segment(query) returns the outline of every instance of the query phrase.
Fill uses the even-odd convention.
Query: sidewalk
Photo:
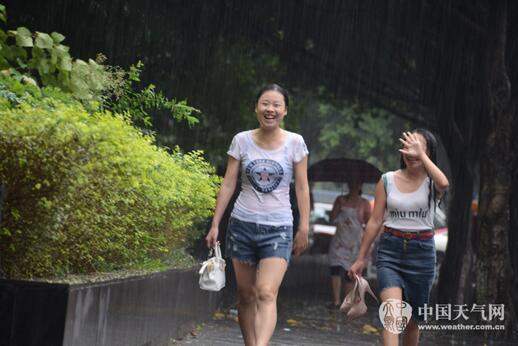
[[[346,321],[344,313],[329,310],[324,306],[330,295],[326,268],[316,269],[314,260],[306,258],[290,265],[291,275],[286,277],[287,285],[282,287],[278,300],[278,317],[277,326],[270,344],[272,346],[295,345],[299,346],[378,345],[382,345],[381,332],[383,328],[378,318],[378,307],[375,301],[369,297],[367,301],[369,309],[367,314],[353,321]],[[235,345],[244,345],[237,320],[237,312],[234,300],[235,294],[231,288],[225,292],[227,299],[226,307],[214,314],[211,321],[199,326],[182,340],[174,341],[172,345],[220,346]],[[424,331],[421,335],[420,345],[426,346],[439,345],[516,345],[516,342],[498,342],[485,340],[479,336],[474,336],[466,332],[445,332]],[[301,278],[309,278],[313,279],[317,276],[317,285],[302,284]],[[296,286],[290,286],[290,282],[296,282]]]

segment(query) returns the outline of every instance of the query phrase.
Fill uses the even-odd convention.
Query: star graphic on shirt
[[[259,181],[268,181],[269,183],[270,179],[269,178],[270,174],[264,167],[262,172],[255,173],[259,176]]]

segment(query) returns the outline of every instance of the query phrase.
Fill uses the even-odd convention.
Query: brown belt
[[[433,238],[434,234],[434,230],[412,231],[402,231],[392,228],[385,226],[384,227],[384,232],[385,232],[394,236],[405,239],[429,239]]]

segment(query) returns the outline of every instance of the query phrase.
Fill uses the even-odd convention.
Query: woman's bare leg
[[[407,325],[403,336],[403,345],[406,346],[414,346],[418,345],[419,341],[420,333],[418,326],[418,324],[416,320],[412,318]]]
[[[341,303],[341,299],[340,295],[341,291],[341,277],[338,275],[332,275],[331,278],[331,283],[333,294],[333,305],[337,305]]]
[[[264,346],[268,345],[270,339],[273,334],[277,320],[277,301],[278,291],[287,268],[287,261],[282,258],[274,257],[264,259],[259,262],[256,279],[257,299],[257,313],[255,321],[255,330],[256,342],[255,346]]]
[[[389,299],[393,299],[402,300],[402,289],[398,287],[390,287],[382,290],[380,294],[381,301],[384,302]],[[399,345],[399,335],[394,333],[390,332],[385,328],[383,331],[383,346],[395,346]]]
[[[255,319],[257,310],[256,291],[255,287],[257,266],[233,260],[233,265],[236,276],[238,295],[239,300],[238,305],[238,315],[239,323],[243,338],[246,346],[256,346],[255,323]]]

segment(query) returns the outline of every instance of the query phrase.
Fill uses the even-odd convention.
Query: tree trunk
[[[518,249],[518,160],[515,160],[512,175],[513,179],[510,200],[510,223],[509,246],[509,250],[511,254],[511,266],[514,273],[518,273],[518,251],[515,250]],[[510,290],[511,298],[511,317],[515,322],[518,312],[518,275],[513,275],[513,283]],[[518,137],[514,136],[513,151],[514,153],[518,152]],[[515,124],[513,133],[518,133],[518,111],[515,115]]]
[[[451,192],[449,200],[448,219],[448,242],[446,254],[439,274],[438,303],[444,304],[448,303],[453,304],[459,304],[466,303],[466,298],[465,294],[470,291],[469,282],[469,275],[471,271],[473,252],[471,244],[471,198],[473,194],[474,176],[474,163],[470,162],[459,153],[450,157],[452,172]],[[449,150],[450,153],[455,151]]]
[[[503,322],[497,319],[487,322],[496,324],[507,323],[506,332],[512,332],[510,322],[515,318],[511,303],[512,273],[509,246],[510,218],[509,202],[513,162],[517,157],[512,153],[511,142],[512,128],[516,105],[516,101],[511,99],[511,87],[506,67],[505,57],[507,22],[507,1],[502,0],[492,2],[488,23],[486,55],[484,70],[487,108],[486,128],[481,165],[481,181],[479,223],[479,238],[476,261],[477,274],[476,283],[477,304],[504,304],[506,316]]]
[[[518,251],[516,251],[518,248],[518,159],[515,155],[514,160],[510,165],[512,166],[512,179],[509,205],[510,215],[509,250],[511,254],[511,268],[515,274],[513,277],[513,284],[510,290],[511,298],[511,316],[516,326],[516,321],[518,313],[518,274]],[[516,104],[518,99],[518,70],[517,53],[515,49],[509,49],[508,52],[509,72],[511,83],[516,88],[511,88],[511,98]],[[518,153],[518,110],[516,107],[512,129],[513,136],[511,140],[512,153]],[[508,31],[509,36],[508,38],[509,42],[517,42],[518,38],[518,24],[515,20],[513,23],[509,23],[510,27]],[[514,6],[514,10],[518,9],[518,5],[515,1]],[[515,13],[511,7],[508,9],[509,13]],[[509,43],[507,47],[513,47]]]

